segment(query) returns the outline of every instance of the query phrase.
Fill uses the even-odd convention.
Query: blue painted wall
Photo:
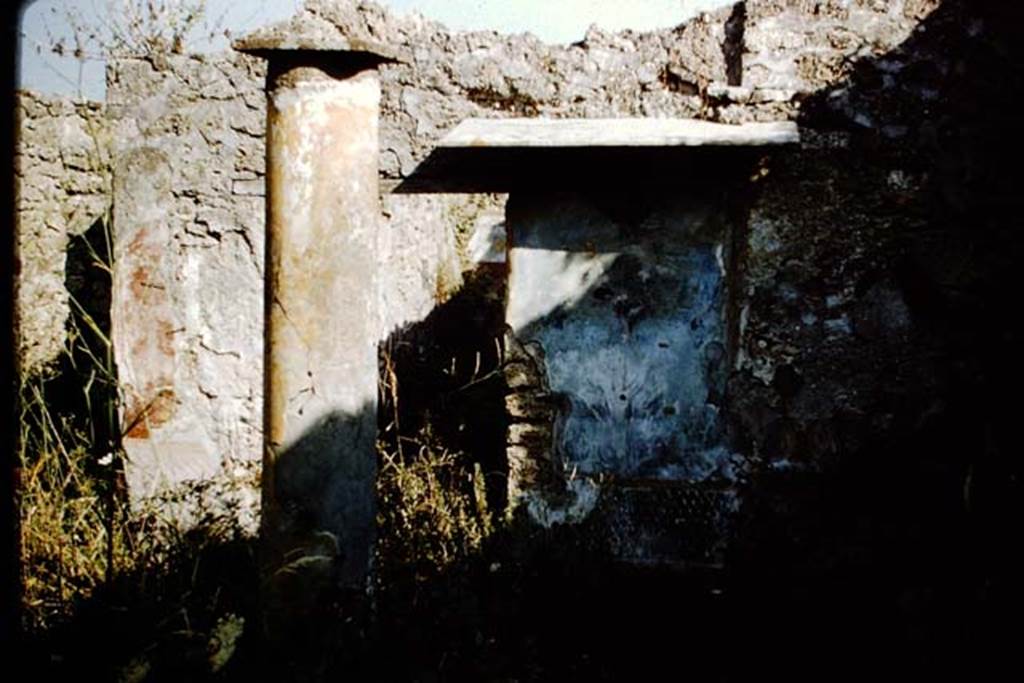
[[[515,336],[542,358],[548,389],[559,407],[553,431],[552,456],[565,463],[567,473],[697,481],[731,479],[730,459],[720,415],[727,369],[725,307],[727,227],[712,202],[699,197],[660,199],[630,195],[593,197],[555,194],[514,197],[509,206],[510,278],[507,318]]]

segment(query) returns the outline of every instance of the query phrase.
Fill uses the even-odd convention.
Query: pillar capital
[[[289,20],[258,29],[234,42],[233,49],[265,59],[268,63],[266,87],[270,92],[283,88],[287,89],[302,84],[345,80],[367,70],[375,71],[380,64],[403,61],[397,50],[371,39],[346,35],[336,25],[313,15],[301,14]]]
[[[403,61],[398,50],[368,38],[345,35],[336,25],[313,15],[301,14],[286,21],[263,27],[235,41],[231,46],[236,50],[264,58],[273,63],[277,61],[296,61],[312,66],[349,65],[368,65]]]

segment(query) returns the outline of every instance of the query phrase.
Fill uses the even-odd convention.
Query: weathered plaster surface
[[[193,483],[216,483],[215,490],[190,504],[225,510],[218,498],[227,498],[246,527],[253,532],[258,518],[258,492],[251,487],[261,458],[263,357],[264,125],[266,117],[260,60],[236,55],[213,61],[198,57],[170,57],[159,65],[143,60],[126,60],[110,65],[107,105],[113,131],[116,186],[115,255],[127,259],[115,266],[116,280],[112,316],[122,376],[126,396],[134,397],[122,416],[128,426],[134,417],[133,408],[159,407],[160,424],[147,432],[138,427],[126,443],[129,474],[136,463],[157,462],[161,480],[172,487],[147,488],[146,493],[183,496]]]
[[[506,319],[509,326],[509,498],[541,526],[576,523],[592,515],[614,558],[633,563],[719,563],[734,513],[743,458],[732,450],[725,418],[729,339],[728,288],[737,275],[729,272],[733,239],[727,193],[709,191],[712,184],[687,193],[659,194],[638,186],[591,194],[513,193],[508,205],[509,277]]]

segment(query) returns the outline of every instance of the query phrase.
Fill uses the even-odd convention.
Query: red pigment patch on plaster
[[[144,439],[149,438],[152,429],[166,423],[172,418],[176,411],[177,400],[174,391],[166,387],[157,391],[154,396],[151,388],[147,387],[144,396],[153,396],[147,401],[143,401],[141,396],[134,396],[132,402],[134,406],[126,412],[128,429],[125,436],[129,438]]]
[[[166,289],[154,275],[160,272],[158,268],[163,252],[161,245],[152,243],[150,232],[142,229],[128,247],[128,256],[134,263],[127,286],[129,299],[126,303],[134,318],[132,326],[125,331],[130,349],[131,364],[135,369],[135,385],[127,402],[125,412],[126,436],[130,438],[145,439],[150,437],[153,429],[167,423],[175,415],[178,402],[174,388],[176,357],[174,342],[175,327],[172,303]]]

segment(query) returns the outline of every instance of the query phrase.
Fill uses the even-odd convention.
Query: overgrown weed
[[[416,439],[401,437],[407,444],[401,452],[380,447],[380,470],[377,484],[379,504],[378,522],[377,571],[381,581],[396,580],[403,574],[418,583],[427,581],[480,550],[495,526],[487,501],[483,474],[479,464],[470,463],[465,455],[450,452],[434,439],[428,428]]]
[[[255,615],[257,590],[254,538],[238,524],[237,501],[201,481],[173,495],[129,507],[123,472],[125,457],[120,440],[131,427],[121,421],[121,392],[109,333],[109,289],[112,273],[109,211],[86,235],[74,238],[81,264],[79,298],[69,285],[70,310],[64,347],[54,366],[21,379],[18,433],[20,537],[22,570],[23,628],[46,670],[54,674],[81,668],[113,680],[159,680],[165,671],[204,676],[225,668],[233,658],[244,623]],[[176,513],[185,508],[195,510],[184,527]],[[255,480],[240,483],[255,487]]]
[[[85,304],[69,294],[71,306],[65,343],[57,366],[20,380],[18,455],[21,475],[19,497],[25,619],[29,630],[42,629],[71,616],[74,603],[90,596],[119,570],[129,566],[132,542],[126,529],[120,483],[122,462],[118,413],[120,397],[108,325]],[[102,236],[97,246],[83,235],[79,242],[85,246],[88,276],[98,280],[111,279],[109,211],[97,224]]]

